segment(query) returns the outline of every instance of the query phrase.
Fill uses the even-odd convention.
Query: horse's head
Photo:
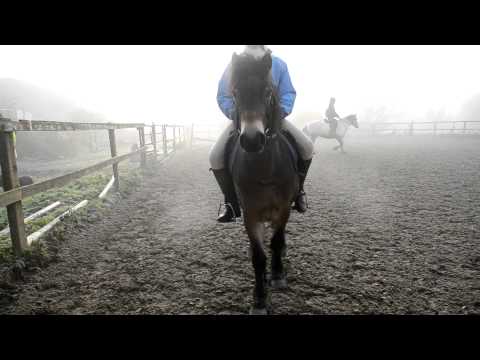
[[[272,65],[272,58],[268,52],[261,58],[256,58],[247,54],[233,54],[232,61],[232,66],[231,89],[235,105],[237,120],[236,126],[240,131],[240,144],[243,149],[248,152],[261,152],[266,144],[267,138],[266,134],[268,131],[275,132],[278,124],[279,110],[278,103],[271,79],[270,72]]]
[[[357,117],[355,114],[354,115],[350,115],[344,118],[348,123],[356,128],[359,128]]]

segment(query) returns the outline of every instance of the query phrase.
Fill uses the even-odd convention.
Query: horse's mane
[[[270,109],[269,123],[270,122],[269,126],[271,129],[272,133],[277,133],[280,129],[280,122],[282,119],[281,109],[280,105],[280,101],[277,90],[274,87],[272,94],[272,99]]]
[[[343,120],[345,120],[349,122],[350,123],[351,123],[355,120],[357,120],[357,116],[356,114],[353,114],[349,115],[343,118]]]
[[[247,79],[248,77],[252,77],[260,79],[266,81],[270,71],[271,67],[271,57],[268,53],[262,58],[256,58],[249,54],[242,53],[241,55],[234,54],[232,58],[232,85],[236,85],[243,79]]]
[[[247,96],[253,103],[259,96],[263,96],[265,88],[270,87],[272,90],[272,95],[268,113],[267,115],[269,122],[268,126],[273,133],[278,131],[281,118],[281,109],[278,94],[272,82],[271,71],[272,60],[271,56],[268,52],[264,57],[259,59],[249,54],[233,55],[232,62],[232,67],[231,86],[240,93]]]

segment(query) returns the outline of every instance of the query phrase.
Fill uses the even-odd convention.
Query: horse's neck
[[[347,121],[343,119],[340,119],[338,125],[337,131],[340,136],[343,137],[346,133],[350,125],[351,124]]]

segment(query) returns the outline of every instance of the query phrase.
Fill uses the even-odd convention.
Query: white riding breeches
[[[289,121],[283,118],[282,123],[282,128],[290,133],[294,138],[298,146],[299,156],[304,160],[310,160],[313,156],[314,146],[312,142],[305,134]],[[227,126],[211,149],[209,156],[210,165],[212,169],[217,170],[223,169],[225,166],[225,157],[224,155],[230,132],[234,129],[233,122]]]

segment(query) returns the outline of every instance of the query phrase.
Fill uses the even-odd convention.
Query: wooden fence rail
[[[410,135],[413,135],[417,132],[427,133],[428,132],[437,135],[441,133],[458,134],[480,134],[480,121],[438,121],[434,122],[430,121],[421,121],[417,122],[392,122],[378,123],[362,124],[369,126],[371,135],[375,135],[385,133],[402,133]],[[457,123],[462,126],[457,127]]]
[[[120,182],[118,168],[119,163],[140,154],[141,168],[145,170],[147,163],[147,154],[153,153],[153,159],[157,160],[158,146],[156,128],[161,126],[162,130],[161,140],[163,152],[165,156],[185,144],[185,127],[177,125],[147,125],[142,123],[83,123],[24,120],[14,121],[0,116],[0,162],[2,174],[4,192],[0,194],[0,207],[6,207],[13,251],[16,256],[21,256],[28,246],[27,237],[25,231],[25,221],[23,213],[22,200],[35,194],[65,185],[82,177],[107,167],[112,166],[115,190],[119,190]],[[87,130],[107,130],[109,137],[111,158],[85,168],[35,184],[21,187],[19,181],[17,167],[14,134],[18,131],[85,131]],[[139,136],[139,148],[127,154],[121,155],[117,154],[115,130],[120,129],[137,129]],[[150,128],[150,142],[146,144],[145,128]],[[166,132],[166,128],[172,128],[172,138],[169,140]],[[169,143],[173,144],[169,152]],[[153,146],[153,150],[149,150],[149,146]]]
[[[191,124],[189,131],[189,137],[190,145],[194,140],[205,142],[215,142],[219,136],[226,126],[225,123],[214,124],[202,123]]]

